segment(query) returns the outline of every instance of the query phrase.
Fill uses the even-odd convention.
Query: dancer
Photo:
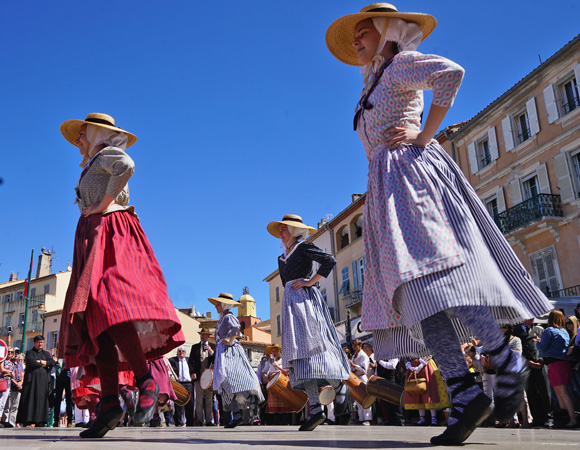
[[[327,47],[336,58],[350,65],[363,66],[364,88],[356,109],[354,127],[363,143],[369,163],[369,176],[364,218],[365,280],[361,323],[364,329],[374,331],[375,357],[382,359],[414,353],[421,355],[432,354],[447,381],[453,398],[449,424],[444,433],[431,439],[432,444],[460,445],[492,411],[491,400],[483,394],[470,375],[459,345],[471,335],[480,337],[498,370],[494,414],[497,421],[508,421],[522,404],[526,375],[521,358],[511,352],[498,328],[499,323],[517,323],[551,310],[550,304],[533,282],[458,167],[433,138],[460,87],[465,70],[452,61],[436,55],[424,55],[416,51],[417,47],[436,27],[434,16],[417,13],[401,13],[390,3],[375,3],[333,22],[326,33]],[[433,100],[421,130],[424,89],[433,90]]]
[[[81,213],[76,232],[72,275],[66,296],[60,333],[59,356],[65,358],[67,367],[86,366],[87,372],[98,372],[102,395],[97,418],[90,428],[80,433],[82,438],[100,438],[116,426],[123,413],[119,401],[119,369],[130,369],[134,372],[139,390],[139,399],[133,424],[139,425],[149,421],[156,408],[158,387],[148,370],[146,360],[159,357],[184,342],[181,326],[167,292],[166,282],[150,245],[129,202],[128,180],[134,173],[134,163],[124,150],[136,142],[136,136],[116,126],[113,118],[107,114],[91,113],[83,120],[67,120],[59,127],[66,140],[77,147],[83,157],[81,174],[76,189],[78,205]]]
[[[241,328],[239,321],[231,312],[231,308],[242,304],[233,299],[232,294],[220,293],[218,297],[208,299],[215,307],[220,316],[215,328],[215,339],[217,344],[213,377],[213,389],[221,395],[224,410],[232,412],[232,419],[224,428],[234,428],[242,423],[242,410],[249,409],[251,422],[259,416],[259,406],[264,400],[256,373],[252,367],[242,346],[236,338]]]
[[[329,275],[336,263],[333,257],[324,252],[312,243],[303,239],[317,231],[313,228],[304,224],[300,215],[288,214],[280,221],[271,221],[267,227],[268,232],[282,241],[283,254],[278,258],[279,273],[284,289],[282,308],[282,346],[285,350],[282,354],[283,366],[289,373],[290,382],[293,388],[307,392],[310,409],[310,415],[307,421],[300,427],[300,431],[312,431],[326,419],[319,398],[319,387],[327,385],[338,387],[341,381],[350,378],[350,366],[347,358],[339,343],[335,328],[329,313],[328,308],[316,285],[321,278]],[[313,275],[313,261],[320,264],[317,273]]]

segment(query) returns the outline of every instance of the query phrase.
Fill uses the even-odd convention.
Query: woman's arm
[[[423,146],[427,145],[432,140],[448,111],[450,107],[445,107],[431,104],[427,118],[424,125],[423,130],[418,131],[400,127],[395,127],[386,131],[386,137],[384,141],[388,148],[395,148],[405,143],[414,145]]]
[[[302,242],[298,251],[300,251],[301,255],[320,264],[320,266],[316,274],[307,280],[295,280],[292,284],[292,289],[299,289],[305,287],[311,287],[322,278],[326,278],[330,273],[336,264],[336,260],[330,255],[319,248],[311,242]]]

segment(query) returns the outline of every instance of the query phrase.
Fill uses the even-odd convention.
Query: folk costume
[[[156,359],[184,342],[181,326],[167,292],[167,286],[158,262],[129,201],[128,181],[134,172],[134,163],[124,150],[138,140],[134,135],[116,126],[113,118],[105,114],[92,113],[84,120],[68,120],[61,125],[61,131],[66,140],[80,148],[86,138],[89,147],[84,156],[80,178],[76,189],[78,206],[81,212],[100,204],[109,196],[115,199],[104,212],[80,217],[76,231],[72,275],[66,296],[60,333],[62,343],[59,347],[59,356],[65,358],[67,367],[86,366],[89,373],[96,366],[101,385],[102,395],[100,410],[101,420],[97,420],[96,426],[82,432],[81,437],[101,437],[116,424],[115,417],[123,415],[118,398],[119,388],[118,369],[133,369],[140,392],[140,400],[133,423],[137,425],[148,421],[155,410],[158,387],[148,371],[146,359]]]
[[[55,366],[56,362],[48,351],[33,347],[25,353],[25,370],[23,383],[23,387],[17,414],[16,423],[21,423],[26,425],[31,424],[42,426],[46,425],[49,419],[49,402],[48,395],[51,369]],[[43,368],[42,361],[46,361]]]
[[[282,348],[276,344],[265,348],[265,353],[271,355],[270,359],[266,360],[263,371],[265,373],[268,380],[277,373],[281,371],[278,367],[283,367],[283,363],[281,355]],[[283,399],[274,392],[268,392],[266,411],[267,414],[282,414],[291,413],[292,409],[285,403]],[[280,353],[276,359],[270,351],[274,348],[279,348]],[[285,425],[285,417],[278,423],[275,419],[274,421],[276,425]]]
[[[309,422],[315,415],[319,419],[300,429],[306,431],[316,428],[309,426],[315,422],[321,423],[324,419],[318,396],[318,388],[327,384],[337,388],[341,381],[350,378],[350,366],[347,358],[341,347],[326,303],[322,297],[317,286],[305,287],[297,290],[292,287],[293,280],[309,280],[313,275],[313,262],[320,264],[316,274],[327,278],[336,263],[335,259],[307,240],[298,240],[290,250],[284,246],[284,252],[278,259],[279,274],[284,288],[284,294],[282,304],[282,335],[281,342],[284,349],[282,356],[283,366],[289,373],[290,383],[294,389],[303,390],[308,394],[311,415]],[[301,216],[289,214],[283,217],[282,221],[273,221],[268,224],[267,229],[275,237],[280,237],[279,230],[281,225],[287,226],[290,233],[298,239],[303,239],[317,230],[302,223]]]
[[[240,342],[235,338],[239,333],[241,326],[239,320],[229,311],[233,307],[242,304],[233,300],[232,294],[221,293],[218,297],[208,299],[213,305],[221,304],[223,309],[215,328],[216,352],[214,363],[213,388],[221,396],[224,410],[232,412],[232,419],[226,428],[233,428],[242,423],[242,410],[250,409],[250,416],[254,419],[258,417],[258,407],[264,400],[258,378]]]
[[[356,110],[354,126],[363,144],[369,163],[368,186],[364,218],[365,280],[361,321],[363,329],[373,331],[376,358],[381,359],[417,353],[421,355],[433,354],[452,390],[457,392],[448,428],[443,435],[432,440],[435,444],[458,444],[468,437],[475,425],[491,412],[490,401],[474,387],[457,340],[466,341],[470,335],[478,335],[492,354],[498,367],[500,395],[496,397],[494,414],[499,421],[511,418],[523,400],[524,372],[521,361],[507,348],[498,327],[501,322],[515,324],[549,311],[552,307],[521,264],[459,168],[434,139],[424,147],[407,143],[390,149],[385,144],[386,132],[395,126],[420,131],[423,111],[423,89],[433,90],[432,106],[451,107],[465,72],[460,66],[441,56],[420,54],[415,48],[435,29],[436,21],[431,15],[416,13],[400,13],[389,3],[376,3],[363,8],[360,13],[343,16],[330,26],[326,35],[327,46],[333,55],[347,64],[360,65],[353,46],[355,26],[368,18],[380,36],[375,56],[363,69],[365,86]],[[395,42],[399,52],[389,59],[381,55]]]

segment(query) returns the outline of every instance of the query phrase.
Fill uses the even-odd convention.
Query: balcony
[[[26,332],[28,333],[37,332],[42,332],[43,325],[43,321],[41,320],[36,320],[38,321],[27,322]]]
[[[363,291],[361,290],[354,290],[344,295],[345,305],[348,308],[356,305],[363,302],[362,301]]]
[[[575,285],[577,286],[574,286],[562,289],[552,292],[548,289],[546,293],[548,297],[553,299],[557,298],[566,297],[580,296],[580,285]]]
[[[526,226],[534,222],[548,218],[563,217],[563,213],[561,199],[561,195],[543,194],[539,194],[498,214],[494,218],[496,223],[503,234],[507,234],[515,230]]]

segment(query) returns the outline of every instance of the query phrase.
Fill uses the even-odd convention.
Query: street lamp
[[[40,300],[35,300],[30,297],[31,287],[31,276],[32,272],[33,260],[34,249],[32,249],[31,255],[31,259],[28,276],[26,283],[25,313],[23,326],[22,337],[22,342],[21,344],[22,350],[26,351],[26,338],[27,328],[28,314],[28,310],[30,306],[37,306],[38,309],[45,310],[44,299]],[[33,305],[29,304],[33,303]]]

